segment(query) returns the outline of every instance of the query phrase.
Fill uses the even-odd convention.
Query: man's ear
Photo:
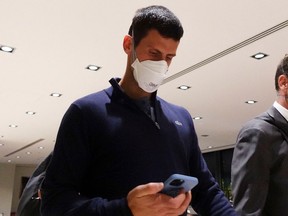
[[[126,54],[127,54],[131,53],[133,44],[132,43],[132,37],[130,35],[126,35],[124,38],[123,43],[123,48]]]
[[[278,84],[280,89],[287,89],[288,87],[288,77],[284,75],[280,75],[278,79]]]

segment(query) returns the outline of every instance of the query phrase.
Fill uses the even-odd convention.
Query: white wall
[[[0,213],[2,213],[6,216],[6,215],[9,216],[11,212],[12,200],[13,192],[14,180],[15,172],[15,168],[16,166],[12,164],[6,164],[0,163]]]
[[[3,214],[4,212],[4,216],[10,216],[11,212],[16,212],[19,200],[19,198],[21,187],[21,178],[24,177],[30,177],[34,170],[35,170],[36,166],[31,165],[23,166],[19,166],[12,164],[8,164],[0,163],[0,216],[2,212]]]

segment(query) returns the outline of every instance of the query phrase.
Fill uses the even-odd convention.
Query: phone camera
[[[173,186],[179,186],[183,184],[184,182],[184,180],[182,179],[174,179],[171,183],[170,181],[170,185]]]

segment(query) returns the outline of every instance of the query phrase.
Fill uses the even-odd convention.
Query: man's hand
[[[192,197],[191,192],[179,194],[177,197],[173,198],[164,194],[159,193],[163,188],[163,183],[149,183],[144,185],[140,185],[136,187],[130,191],[127,197],[129,207],[133,215],[134,216],[177,216],[183,214],[187,209]]]

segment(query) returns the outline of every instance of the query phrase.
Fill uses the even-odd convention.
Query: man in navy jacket
[[[202,215],[227,216],[236,214],[208,169],[200,151],[192,119],[189,113],[184,108],[171,104],[156,96],[157,89],[165,78],[169,66],[174,56],[183,33],[182,25],[176,16],[166,8],[161,6],[151,6],[137,10],[128,34],[124,37],[123,48],[127,56],[127,65],[125,73],[122,79],[110,79],[111,87],[99,92],[89,95],[74,102],[70,107],[63,118],[58,134],[53,157],[48,169],[42,189],[42,214],[46,216],[69,215],[85,216],[94,215],[113,216],[122,215],[147,216],[186,215],[186,210],[190,203],[196,211]],[[193,199],[190,191],[181,193],[174,198],[159,192],[163,189],[163,183],[170,175],[176,173],[198,177],[199,183],[193,190]]]

